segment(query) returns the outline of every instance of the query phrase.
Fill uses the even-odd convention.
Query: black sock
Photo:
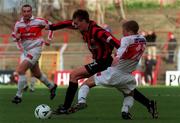
[[[136,89],[134,91],[134,96],[133,96],[135,100],[142,104],[146,107],[147,107],[148,109],[150,100],[141,93]]]
[[[68,88],[66,92],[66,98],[65,96],[64,106],[66,109],[70,108],[73,101],[75,95],[78,88],[78,83],[69,82],[69,84]]]

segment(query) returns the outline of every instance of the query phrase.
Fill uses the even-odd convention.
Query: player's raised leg
[[[31,71],[33,75],[34,76],[39,79],[42,83],[50,89],[50,98],[51,100],[55,98],[54,97],[56,96],[56,93],[57,85],[50,81],[48,79],[45,75],[46,74],[41,73],[39,66],[39,65],[37,62],[31,69]]]

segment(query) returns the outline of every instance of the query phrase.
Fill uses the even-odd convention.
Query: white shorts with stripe
[[[33,65],[35,65],[38,61],[41,55],[42,49],[42,48],[40,45],[39,47],[35,47],[27,51],[24,51],[21,56],[21,62],[25,60],[27,60]]]
[[[136,88],[136,82],[134,76],[129,73],[126,73],[120,70],[119,70],[115,67],[108,67],[108,69],[104,71],[103,71],[100,73],[94,75],[94,80],[96,85],[101,85],[105,86],[114,87],[126,94],[128,94],[133,90]]]

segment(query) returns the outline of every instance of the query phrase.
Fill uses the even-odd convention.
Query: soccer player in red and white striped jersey
[[[87,107],[86,100],[86,98],[89,92],[89,89],[97,85],[101,85],[109,87],[113,87],[123,93],[124,97],[123,105],[121,110],[122,114],[122,118],[127,120],[132,118],[130,113],[129,110],[133,105],[134,99],[136,100],[145,106],[154,118],[158,117],[156,106],[156,102],[152,100],[150,100],[139,92],[136,88],[136,81],[134,77],[131,73],[135,70],[142,55],[145,50],[146,44],[146,40],[143,36],[138,34],[139,26],[137,22],[133,20],[124,23],[122,27],[122,31],[124,36],[121,40],[120,42],[120,46],[117,51],[117,55],[114,59],[112,65],[105,70],[101,72],[98,74],[96,74],[85,81],[81,87],[80,87],[78,95],[78,104],[71,108],[71,112],[75,112],[79,110],[83,109]]]
[[[28,69],[30,69],[34,76],[44,83],[50,90],[50,99],[53,99],[55,96],[55,91],[57,86],[53,83],[49,81],[45,75],[41,72],[39,66],[38,61],[40,57],[42,50],[42,46],[44,43],[48,46],[52,37],[52,31],[49,32],[47,43],[42,37],[42,31],[46,25],[50,23],[45,19],[41,18],[37,18],[32,15],[32,9],[31,5],[26,4],[22,6],[21,10],[22,18],[18,21],[16,23],[14,27],[14,29],[12,33],[13,41],[17,43],[18,47],[20,48],[23,53],[23,59],[21,59],[22,61],[19,65],[16,71],[17,71],[19,75],[18,86],[18,90],[15,97],[13,98],[12,102],[17,104],[21,102],[22,100],[22,95],[24,84],[25,84],[27,80],[25,74]]]

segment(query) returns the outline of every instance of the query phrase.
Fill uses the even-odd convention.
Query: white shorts
[[[21,62],[25,60],[27,60],[33,65],[35,65],[38,61],[41,55],[42,49],[42,47],[37,47],[33,48],[27,51],[24,51],[21,55],[21,61],[20,59]]]
[[[112,67],[108,67],[108,69],[100,73],[94,75],[94,80],[96,85],[101,85],[105,86],[114,87],[126,94],[128,94],[133,90],[136,88],[136,82],[134,76],[129,73],[126,73],[122,71],[118,70],[116,69],[118,68]]]

